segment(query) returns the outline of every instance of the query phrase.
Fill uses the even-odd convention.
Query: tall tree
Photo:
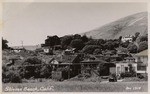
[[[71,35],[67,35],[69,36],[65,36],[61,38],[61,44],[64,49],[67,48],[67,45],[68,47],[73,39],[73,36]]]
[[[81,50],[84,46],[84,44],[82,40],[80,39],[75,39],[71,41],[70,45],[74,48],[78,49],[76,50]]]
[[[2,49],[8,49],[9,48],[7,42],[8,44],[8,41],[2,38]]]
[[[52,36],[47,36],[47,39],[45,41],[45,46],[52,46],[52,48],[55,44],[56,45],[60,44],[60,38],[56,35]]]
[[[81,38],[84,43],[88,42],[89,39],[88,38],[86,35],[83,35]]]

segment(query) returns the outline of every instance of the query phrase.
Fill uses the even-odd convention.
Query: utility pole
[[[21,41],[21,44],[23,48],[23,41]]]

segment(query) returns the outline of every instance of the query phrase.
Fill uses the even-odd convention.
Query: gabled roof
[[[134,55],[137,56],[148,56],[148,49],[143,51],[142,51]]]
[[[129,60],[134,59],[136,58],[131,57],[127,57],[124,59],[131,59]]]
[[[53,57],[56,58],[54,59],[61,63],[73,63],[77,56],[78,55],[60,55],[58,56]]]
[[[92,64],[97,63],[109,63],[103,60],[83,60],[85,61],[81,61],[81,63],[94,63]]]
[[[22,58],[18,55],[12,55],[14,56],[9,56],[9,60],[16,59],[16,60],[20,60]]]

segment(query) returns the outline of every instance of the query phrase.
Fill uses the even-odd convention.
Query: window
[[[125,67],[125,72],[128,72],[128,67]]]
[[[146,66],[139,66],[138,65],[137,70],[145,71],[146,70]]]
[[[120,67],[117,67],[117,73],[120,73]]]
[[[124,65],[121,65],[121,72],[124,72]]]

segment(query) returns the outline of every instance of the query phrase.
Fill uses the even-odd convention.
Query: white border
[[[130,2],[128,3],[137,2],[141,3],[143,2],[148,3],[148,10],[149,10],[150,10],[150,6],[149,2],[150,2],[149,0],[0,0],[0,35],[2,39],[2,25],[3,27],[2,18],[2,6],[3,2],[63,2],[61,3],[66,2],[80,2],[82,3],[87,2],[91,3],[92,2],[103,2],[107,3],[108,1],[108,3],[115,2]],[[89,92],[32,92],[32,94],[39,94],[43,93],[47,94],[51,93],[58,94],[60,93],[63,94],[70,93],[68,94],[83,93],[87,93]],[[10,93],[6,92],[2,92],[2,80],[0,83],[0,93],[7,94],[24,94],[28,93],[31,94],[31,92],[8,92]],[[141,94],[141,93],[135,92],[94,92],[95,93],[100,93],[104,94],[108,93],[106,94],[111,93],[115,94],[118,93],[122,93],[127,94],[125,93],[133,94],[133,93],[137,94]],[[0,66],[3,66],[1,65],[2,63],[2,49],[1,40],[0,42],[0,49],[1,47],[0,52]],[[150,74],[148,72],[148,80],[149,80],[148,83],[148,89],[149,91],[145,93],[142,93],[143,94],[148,94],[150,90],[149,84],[150,78]],[[150,15],[149,11],[148,12],[148,37],[149,36],[149,30],[150,26],[149,24],[150,20],[149,13]],[[149,72],[150,71],[150,67],[148,65],[148,71]],[[150,37],[149,37],[148,38],[148,41],[150,41]],[[149,50],[148,50],[148,55],[149,54],[150,54]],[[3,68],[0,68],[0,72],[1,74],[1,69]],[[150,46],[147,46],[149,47],[147,48],[150,49]],[[149,62],[150,62],[149,58],[148,61]],[[0,78],[1,80],[1,76],[0,74]],[[94,93],[92,92],[90,92],[92,94]],[[150,56],[148,56],[149,57],[150,59]]]

